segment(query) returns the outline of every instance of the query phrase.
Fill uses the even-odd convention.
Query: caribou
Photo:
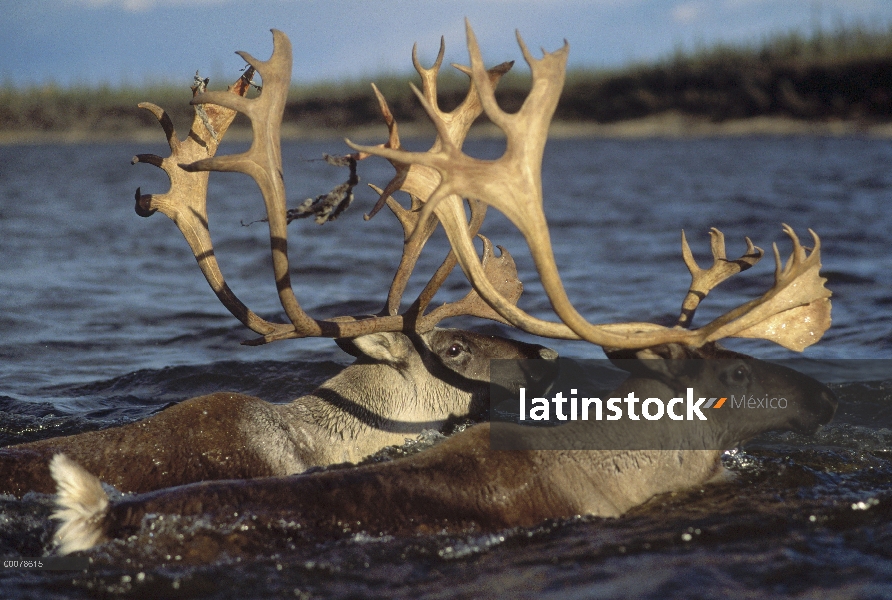
[[[541,346],[467,331],[437,328],[414,338],[396,332],[367,334],[351,341],[358,360],[308,394],[285,404],[274,404],[246,394],[220,392],[187,400],[142,420],[116,427],[0,448],[1,493],[20,496],[30,491],[52,493],[56,489],[47,464],[54,454],[65,453],[122,492],[137,493],[206,480],[282,476],[337,463],[356,463],[387,446],[400,445],[429,429],[442,430],[467,419],[478,420],[485,414],[489,392],[489,365],[491,359],[536,359],[537,368],[528,371],[528,385],[546,384],[554,369],[555,352]]]
[[[56,489],[47,464],[53,455],[63,452],[123,492],[139,493],[203,480],[282,476],[336,463],[355,463],[385,447],[402,444],[429,429],[442,430],[465,419],[480,419],[487,409],[490,359],[540,359],[523,376],[522,384],[543,385],[554,375],[556,352],[543,346],[475,332],[435,327],[443,318],[464,315],[498,317],[473,293],[425,313],[432,298],[455,264],[450,254],[405,315],[394,316],[421,248],[407,249],[389,292],[385,316],[366,318],[342,317],[318,322],[303,314],[295,299],[280,287],[284,306],[305,329],[301,336],[330,336],[357,361],[309,394],[286,404],[273,404],[245,394],[221,392],[186,400],[148,418],[119,427],[42,440],[0,449],[0,493],[20,496],[30,491],[51,493]],[[133,161],[159,166],[170,176],[171,191],[157,195],[136,193],[138,215],[149,216],[158,211],[170,217],[181,229],[210,285],[227,308],[254,331],[273,337],[297,328],[265,321],[237,300],[220,272],[211,243],[206,206],[208,174],[182,167],[215,153],[236,112],[211,105],[197,105],[191,130],[185,140],[179,140],[167,114],[156,105],[141,104],[158,118],[168,138],[172,156],[138,155]],[[509,293],[519,297],[522,288],[509,255],[497,257],[487,241],[485,258],[492,278]],[[282,265],[285,254],[284,220],[269,219],[277,282],[288,282],[289,270]],[[250,88],[251,72],[244,73],[225,94],[240,99]],[[265,195],[269,195],[269,180],[260,180]],[[472,92],[464,110],[474,110]],[[198,81],[193,94],[204,88],[204,81]],[[276,89],[272,81],[266,80],[268,90]]]
[[[397,125],[382,95],[375,89],[390,135],[379,147],[350,144],[358,161],[375,155],[390,160],[397,174],[379,193],[373,214],[386,205],[398,215],[405,232],[404,260],[411,263],[439,222],[453,247],[448,259],[457,262],[473,286],[474,302],[482,312],[523,331],[549,338],[583,340],[602,348],[610,358],[634,361],[630,378],[610,395],[675,393],[680,387],[702,396],[721,394],[730,383],[748,394],[780,393],[788,400],[788,410],[766,413],[756,420],[714,419],[696,432],[701,441],[668,437],[657,448],[589,450],[579,441],[617,434],[603,422],[580,422],[531,432],[510,424],[498,430],[486,423],[470,427],[428,450],[394,461],[331,471],[245,480],[200,482],[111,501],[96,476],[62,454],[53,457],[50,469],[58,487],[59,552],[84,550],[107,540],[142,535],[147,525],[167,515],[210,519],[221,524],[246,517],[228,538],[236,549],[245,535],[267,535],[287,521],[302,531],[399,533],[501,529],[578,515],[617,516],[659,494],[686,489],[722,477],[721,452],[768,430],[790,430],[807,434],[831,420],[837,406],[833,392],[818,382],[795,371],[722,348],[716,342],[729,337],[761,338],[800,351],[818,340],[830,324],[830,294],[820,273],[820,238],[812,231],[813,247],[807,250],[791,228],[783,226],[794,250],[785,263],[775,245],[775,278],[770,290],[696,329],[691,325],[698,305],[718,284],[758,263],[764,253],[747,238],[747,252],[738,259],[727,259],[723,234],[715,229],[710,232],[713,264],[705,270],[698,265],[683,234],[681,252],[692,278],[677,324],[671,327],[641,322],[598,324],[587,321],[569,302],[554,261],[543,205],[540,167],[549,126],[563,86],[569,45],[535,60],[518,34],[518,43],[533,76],[529,94],[518,113],[504,113],[495,99],[494,86],[507,65],[486,70],[472,28],[466,25],[471,67],[457,67],[470,76],[471,90],[464,104],[449,114],[437,106],[436,80],[443,56],[443,44],[434,67],[425,70],[412,55],[423,85],[414,91],[436,128],[437,138],[429,152],[408,152],[401,148]],[[291,70],[291,48],[286,34],[273,30],[274,51],[268,62],[239,53],[263,77],[263,91],[256,100],[216,91],[197,95],[192,104],[242,111],[253,122],[254,144],[245,154],[205,159],[187,165],[186,171],[239,171],[255,178],[267,204],[277,282],[288,282],[284,199],[278,133]],[[533,317],[517,306],[516,286],[503,286],[506,276],[493,276],[493,254],[487,241],[481,258],[473,243],[487,206],[501,210],[522,233],[559,322]],[[261,342],[326,334],[342,328],[347,338],[366,321],[347,319],[319,323],[303,314],[288,286],[279,284],[279,293],[292,325],[264,325],[233,302],[234,312],[263,336]],[[465,155],[461,148],[471,122],[481,111],[506,134],[506,151],[498,160],[484,161]],[[392,302],[371,321],[373,327],[402,327],[425,319],[417,309],[409,319],[396,313],[397,302]],[[522,440],[523,450],[495,451],[490,445],[506,434]],[[410,194],[412,208],[408,211],[391,197],[397,190]],[[538,449],[556,442],[564,445],[558,451]],[[207,560],[200,545],[196,560]]]

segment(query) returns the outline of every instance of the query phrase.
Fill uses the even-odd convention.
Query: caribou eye
[[[454,343],[446,350],[446,355],[451,358],[455,358],[465,351],[464,347],[458,343]]]
[[[744,366],[739,366],[732,372],[730,378],[732,382],[737,383],[742,383],[748,379],[748,369]]]

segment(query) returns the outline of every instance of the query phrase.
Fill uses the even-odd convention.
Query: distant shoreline
[[[599,139],[743,137],[748,136],[821,136],[828,137],[865,136],[887,139],[892,138],[892,122],[873,123],[851,120],[814,121],[764,116],[718,122],[676,113],[669,113],[610,123],[556,121],[551,124],[549,139]],[[132,142],[141,144],[165,143],[161,128],[137,128],[130,131],[69,130],[65,131],[0,131],[0,146],[18,145],[114,143]],[[346,137],[362,142],[380,143],[386,140],[386,130],[383,125],[365,126],[349,128],[317,128],[283,124],[282,139],[288,141],[341,141]],[[400,128],[402,138],[433,138],[435,131],[431,125],[407,123]],[[490,122],[473,126],[468,138],[500,138],[503,134]],[[228,142],[250,142],[251,130],[245,127],[232,127],[226,135]]]
[[[803,35],[794,32],[773,36],[755,45],[709,47],[690,53],[680,52],[650,64],[633,65],[616,71],[568,70],[550,132],[551,138],[687,138],[737,136],[787,136],[791,135],[892,137],[892,29],[854,25]],[[141,88],[62,88],[50,85],[37,88],[0,87],[0,145],[111,142],[165,143],[155,116],[136,105],[146,99],[163,108],[183,137],[194,117],[189,83]],[[402,138],[433,138],[434,130],[425,111],[407,86],[416,77],[408,73],[291,88],[283,110],[282,138],[288,140],[335,140],[346,137],[365,143],[381,143],[387,138],[379,106],[366,81],[374,80],[398,120]],[[531,81],[520,67],[502,77],[496,92],[499,107],[509,114],[519,110],[529,96]],[[467,78],[447,71],[437,81],[438,106],[447,111],[459,105],[468,93]],[[226,138],[233,141],[250,139],[248,120],[239,115]],[[469,137],[492,137],[502,135],[484,116]]]

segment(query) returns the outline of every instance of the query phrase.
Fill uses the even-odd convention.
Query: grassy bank
[[[818,31],[809,36],[793,33],[773,36],[761,42],[743,46],[719,46],[679,52],[653,64],[637,65],[614,71],[570,70],[555,121],[580,125],[574,131],[594,135],[657,135],[764,132],[845,133],[859,131],[889,133],[892,111],[892,31],[850,25],[831,32]],[[139,101],[149,100],[167,109],[183,134],[191,119],[189,81],[180,86],[157,86],[150,88],[63,88],[55,86],[21,89],[5,85],[0,93],[0,138],[1,142],[141,138],[156,139],[159,127],[150,114],[135,107]],[[377,81],[404,130],[430,131],[425,114],[407,86],[407,81],[417,79],[409,74],[353,82],[325,83],[292,90],[285,111],[283,133],[289,137],[314,137],[338,135],[381,125],[381,120],[367,81]],[[501,105],[511,112],[524,101],[529,83],[522,66],[503,80],[498,93]],[[445,68],[440,81],[441,105],[448,108],[460,102],[466,92],[466,78]]]

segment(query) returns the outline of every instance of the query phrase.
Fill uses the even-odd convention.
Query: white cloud
[[[764,4],[777,3],[772,0],[724,0],[723,5],[724,8],[732,10],[749,7],[753,5]]]
[[[89,8],[103,8],[107,7],[118,8],[128,12],[140,12],[160,7],[169,6],[187,6],[200,4],[202,5],[223,4],[232,0],[70,0],[75,4],[85,6]]]
[[[704,12],[702,3],[697,1],[690,1],[677,4],[673,7],[671,12],[672,18],[675,22],[685,25],[691,24],[700,18]]]

